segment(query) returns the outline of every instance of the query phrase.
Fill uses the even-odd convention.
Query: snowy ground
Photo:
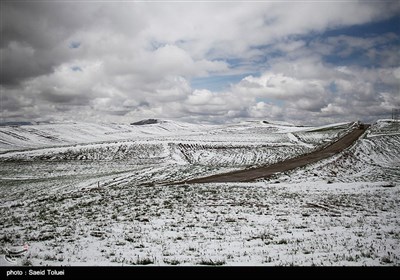
[[[318,128],[286,126],[256,122],[222,126],[198,126],[169,122],[136,127],[119,125],[101,126],[91,130],[91,137],[79,138],[79,131],[87,128],[88,124],[69,124],[67,133],[58,125],[9,127],[3,128],[2,148],[0,178],[0,240],[1,250],[0,265],[271,265],[400,265],[400,134],[399,127],[388,121],[380,121],[370,127],[366,134],[349,149],[333,157],[309,166],[254,183],[243,183],[172,185],[175,181],[258,165],[271,163],[316,149],[339,137],[350,128],[352,124],[338,124]],[[15,259],[15,264],[5,261],[6,248],[29,245],[26,254]],[[39,141],[36,135],[44,135],[44,130],[50,142]],[[22,141],[13,140],[10,135]]]

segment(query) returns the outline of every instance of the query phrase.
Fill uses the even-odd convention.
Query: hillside
[[[379,120],[368,129],[366,134],[362,137],[350,148],[330,158],[311,165],[304,169],[300,169],[285,176],[289,181],[298,182],[304,180],[313,181],[322,179],[333,182],[352,182],[356,181],[373,182],[382,181],[395,182],[400,182],[400,126],[391,120]]]
[[[3,128],[0,140],[3,144],[3,153],[0,153],[0,160],[4,164],[3,176],[10,179],[14,176],[21,178],[53,178],[58,172],[42,172],[52,168],[58,169],[73,179],[90,175],[100,181],[107,180],[109,175],[122,173],[131,180],[156,182],[175,181],[194,177],[200,174],[210,174],[253,166],[269,164],[312,151],[336,139],[351,128],[352,123],[336,124],[322,129],[313,127],[300,127],[260,122],[248,122],[224,125],[198,125],[169,121],[160,121],[156,123],[137,125],[91,124],[87,123],[65,124],[51,124]],[[13,176],[13,167],[8,170],[6,162],[11,166],[17,165],[28,165]],[[73,169],[63,167],[67,163],[76,165]]]
[[[32,125],[14,126],[4,126],[0,127],[0,151],[4,151],[33,148],[39,148],[53,146],[63,146],[77,144],[92,143],[96,143],[134,139],[136,140],[150,136],[155,136],[159,137],[171,135],[178,133],[183,135],[202,132],[203,126],[199,125],[195,125],[170,121],[162,121],[149,125],[110,124],[83,123],[85,122],[75,123],[61,123]]]
[[[400,264],[399,200],[400,162],[399,148],[400,130],[390,120],[381,120],[371,125],[363,136],[347,149],[340,153],[311,165],[277,175],[271,179],[247,183],[173,184],[178,181],[270,163],[311,151],[327,145],[351,129],[352,123],[335,124],[322,127],[302,127],[261,122],[246,122],[219,126],[186,124],[169,121],[138,125],[54,124],[18,127],[3,127],[2,145],[0,177],[0,265],[125,265],[235,265],[268,266],[282,265],[365,266],[391,266]],[[25,243],[28,249],[14,260],[6,260],[8,250],[20,250]]]

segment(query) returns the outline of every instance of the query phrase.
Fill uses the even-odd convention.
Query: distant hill
[[[131,123],[131,125],[141,125],[156,124],[161,122],[157,119],[144,119],[146,120],[142,120],[137,122]]]
[[[30,125],[34,124],[32,122],[28,122],[24,121],[25,122],[4,122],[0,123],[0,126],[17,126],[26,125]]]
[[[131,124],[70,122],[66,123],[33,123],[29,125],[28,123],[16,123],[0,126],[0,153],[8,151],[26,149],[73,145],[80,144],[112,142],[151,139],[160,139],[160,137],[173,137],[179,141],[183,141],[183,139],[201,139],[201,141],[213,139],[217,142],[226,137],[233,139],[240,139],[240,142],[247,141],[261,137],[263,142],[275,139],[276,132],[280,141],[294,143],[305,141],[307,143],[319,143],[320,140],[329,136],[331,132],[336,133],[347,129],[351,124],[334,124],[322,127],[312,127],[304,128],[293,126],[274,124],[260,123],[260,121],[235,123],[220,125],[186,123],[172,120],[156,119],[145,119]],[[296,135],[302,139],[298,139],[289,133],[304,132]],[[305,133],[316,129],[315,133]],[[340,129],[335,128],[340,125]],[[303,144],[304,147],[309,144]]]

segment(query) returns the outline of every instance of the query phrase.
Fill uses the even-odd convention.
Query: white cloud
[[[328,95],[325,88],[328,82],[323,80],[309,79],[300,79],[279,73],[276,75],[274,71],[265,73],[260,77],[254,77],[250,76],[245,78],[237,85],[232,89],[242,95],[250,95],[256,98],[261,98],[261,97],[274,99],[284,101],[286,102],[285,106],[288,106],[300,109],[314,111],[320,109]]]
[[[198,121],[221,121],[253,117],[306,119],[320,115],[361,114],[381,112],[399,101],[393,91],[400,77],[398,49],[389,47],[382,51],[376,47],[395,39],[396,34],[383,34],[369,38],[342,36],[318,39],[308,42],[300,36],[317,34],[330,29],[387,18],[399,12],[400,3],[321,2],[286,3],[265,2],[215,3],[206,2],[192,3],[66,3],[27,3],[23,5],[7,3],[3,6],[1,54],[2,60],[2,92],[6,97],[3,102],[2,118],[27,119],[80,119],[126,121],[148,117],[177,118]],[[248,76],[221,92],[191,88],[190,79],[215,75],[242,74],[248,71],[260,72],[260,75]],[[356,49],[365,49],[366,56],[372,61],[382,61],[378,69],[370,69],[354,66],[339,67],[325,62],[322,58],[344,46],[342,56],[350,55]],[[329,88],[333,83],[336,87],[336,92]],[[229,61],[239,60],[238,65]],[[274,57],[273,52],[281,53]]]
[[[249,114],[252,118],[271,119],[282,118],[284,115],[284,109],[281,107],[271,104],[263,102],[257,102],[255,105],[251,106],[249,110]]]

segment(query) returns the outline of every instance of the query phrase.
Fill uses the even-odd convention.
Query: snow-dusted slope
[[[241,168],[246,164],[260,164],[314,149],[336,138],[348,130],[352,124],[337,124],[326,127],[300,127],[259,122],[253,122],[216,126],[200,126],[175,123],[158,123],[134,127],[126,125],[56,124],[46,126],[30,126],[40,133],[47,132],[49,139],[28,131],[29,127],[7,128],[14,138],[28,138],[3,145],[5,151],[0,156],[0,265],[56,265],[244,265],[320,265],[327,266],[400,265],[399,226],[399,160],[400,129],[388,121],[380,121],[370,127],[366,134],[349,149],[331,158],[268,181],[244,183],[204,184],[172,184],[170,183]],[[5,258],[6,248],[13,248],[28,244],[28,253],[11,264]],[[52,140],[58,134],[60,141]]]
[[[171,121],[160,121],[156,123],[143,125],[91,124],[86,123],[66,124],[52,124],[32,126],[8,127],[2,128],[0,141],[3,152],[0,156],[0,160],[4,161],[29,160],[50,160],[55,161],[70,160],[115,161],[128,160],[132,163],[142,164],[155,163],[166,163],[187,164],[209,166],[224,166],[237,167],[268,164],[309,152],[330,141],[334,140],[349,129],[350,124],[340,124],[326,128],[308,128],[274,124],[262,122],[245,122],[237,124],[221,125],[198,125],[182,123]]]
[[[400,124],[389,120],[379,120],[371,126],[363,136],[352,146],[348,149],[333,157],[314,164],[310,165],[303,169],[298,170],[290,174],[291,181],[318,180],[322,178],[329,181],[354,182],[355,181],[389,181],[400,182]]]
[[[26,189],[34,188],[46,192],[57,191],[58,188],[74,189],[80,186],[95,186],[99,181],[104,185],[125,184],[129,182],[149,184],[181,181],[245,168],[273,163],[308,152],[334,140],[350,128],[352,124],[333,126],[329,129],[290,126],[260,122],[245,122],[237,124],[218,125],[197,125],[168,121],[162,121],[158,123],[134,126],[128,125],[78,123],[74,124],[56,124],[14,127],[4,127],[2,131],[8,131],[12,135],[16,143],[2,144],[7,149],[0,154],[0,160],[2,167],[0,171],[0,181],[12,189],[11,193],[20,196],[26,193]],[[44,133],[50,137],[46,140],[41,137]]]
[[[139,139],[150,136],[165,136],[178,134],[182,135],[201,132],[206,127],[202,125],[189,124],[172,121],[159,121],[158,123],[146,125],[112,124],[78,123],[62,123],[34,125],[16,126],[6,126],[0,127],[0,151],[34,148],[87,143],[93,143],[134,139]]]
[[[76,144],[99,143],[116,141],[143,140],[167,140],[198,142],[228,142],[243,143],[256,142],[273,143],[305,142],[319,143],[326,138],[337,137],[336,133],[345,131],[350,127],[349,123],[332,125],[328,127],[298,127],[258,121],[254,121],[223,125],[206,125],[185,123],[168,120],[159,120],[155,123],[140,125],[118,124],[74,123],[62,123],[16,126],[0,126],[0,152],[4,151],[72,145]],[[289,133],[296,133],[299,138],[296,139]]]

